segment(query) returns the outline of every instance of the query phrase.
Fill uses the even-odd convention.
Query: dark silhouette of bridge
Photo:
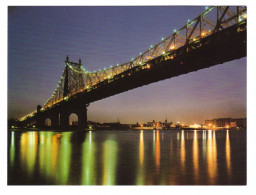
[[[65,62],[65,68],[58,85],[51,97],[46,102],[43,107],[38,106],[36,110],[20,119],[21,123],[25,125],[36,123],[40,127],[45,126],[45,119],[51,119],[51,127],[58,127],[65,128],[69,126],[69,117],[72,112],[78,115],[78,126],[82,129],[86,128],[87,120],[87,108],[90,103],[120,93],[145,85],[162,80],[206,68],[229,61],[241,58],[246,56],[247,11],[245,6],[219,6],[217,7],[209,7],[195,19],[187,22],[187,24],[166,38],[163,38],[161,42],[153,46],[136,58],[126,63],[103,69],[98,71],[90,72],[84,69],[80,59],[78,63],[69,61],[68,55]]]

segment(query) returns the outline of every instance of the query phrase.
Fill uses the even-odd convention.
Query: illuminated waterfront
[[[225,130],[216,131],[208,130],[155,130],[151,131],[147,130],[131,131],[95,131],[65,132],[43,131],[9,131],[8,136],[8,184],[21,184],[74,185],[196,185],[217,185],[228,184],[233,185],[238,184],[242,185],[246,184],[246,130],[241,130],[237,131]]]

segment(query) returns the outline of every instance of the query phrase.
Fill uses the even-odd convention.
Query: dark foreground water
[[[65,132],[43,131],[10,131],[8,134],[8,184],[22,184],[73,185],[211,185],[215,184],[220,185],[226,184],[237,185],[246,185],[246,134],[245,130],[234,131],[228,130],[217,131],[207,130],[181,131],[171,130],[142,130],[140,131],[95,131]]]

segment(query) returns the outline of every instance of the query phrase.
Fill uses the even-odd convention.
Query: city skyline
[[[37,104],[43,105],[53,92],[64,68],[64,61],[67,53],[72,61],[77,61],[80,57],[85,68],[90,71],[126,62],[143,52],[152,44],[158,43],[162,38],[170,35],[173,29],[182,27],[188,19],[192,19],[205,10],[203,6],[181,6],[177,7],[168,6],[164,7],[9,7],[8,20],[9,27],[8,33],[8,118],[18,118],[36,109]],[[205,119],[226,117],[239,118],[246,117],[246,58],[237,60],[162,81],[128,91],[90,104],[88,111],[88,120],[100,122],[113,122],[118,119],[124,123],[131,123],[156,120],[163,121],[166,117],[173,122],[180,121],[186,123],[203,123]],[[155,16],[144,15],[150,12]],[[173,19],[178,13],[180,18]]]

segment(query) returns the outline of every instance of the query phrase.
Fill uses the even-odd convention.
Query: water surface
[[[246,185],[246,130],[223,130],[219,131],[205,130],[149,130],[131,131],[81,131],[69,132],[47,131],[8,131],[8,185],[73,185],[227,185]]]

